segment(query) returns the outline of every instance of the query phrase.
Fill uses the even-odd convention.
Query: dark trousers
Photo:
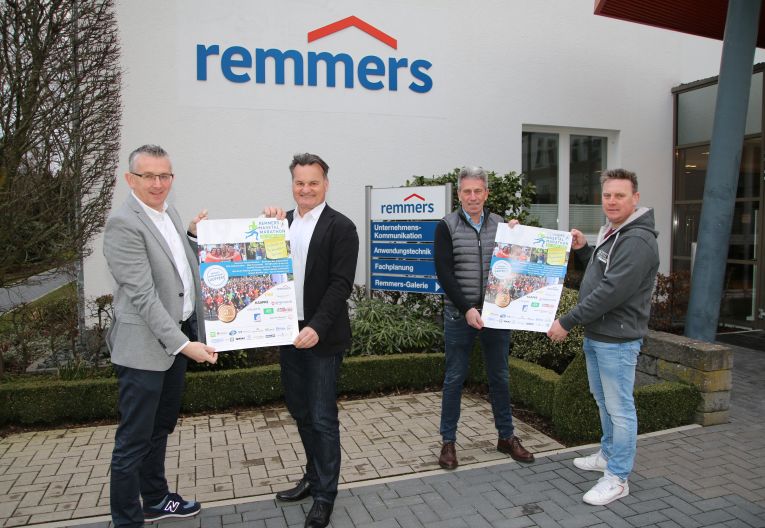
[[[480,331],[468,325],[464,316],[457,309],[447,306],[444,311],[445,358],[446,362],[445,377],[443,386],[442,409],[440,431],[444,442],[455,442],[461,407],[461,394],[469,369],[470,356],[476,337],[480,339],[488,381],[491,406],[499,438],[507,439],[514,435],[508,378],[509,374],[508,359],[511,335],[509,330],[484,328]]]
[[[282,382],[288,410],[296,422],[305,452],[307,461],[305,476],[311,484],[311,493],[315,501],[334,503],[336,496],[341,463],[341,454],[337,401],[337,381],[342,358],[340,354],[327,356],[318,355],[310,350],[298,350],[291,346],[281,347],[280,361]]]
[[[139,495],[145,504],[156,505],[169,493],[165,472],[165,459],[168,435],[172,433],[177,422],[183,393],[187,363],[186,357],[180,353],[175,358],[173,365],[166,371],[148,371],[115,365],[118,380],[120,423],[116,432],[111,464],[110,501],[113,524],[117,526],[143,526],[144,517]],[[196,339],[195,320],[184,323],[182,330],[192,340]]]

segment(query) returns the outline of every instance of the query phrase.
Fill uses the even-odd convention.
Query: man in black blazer
[[[277,500],[296,501],[311,495],[315,501],[305,521],[305,528],[324,527],[328,525],[337,491],[341,460],[338,412],[336,401],[337,379],[344,352],[349,349],[351,337],[347,303],[354,282],[359,246],[357,231],[352,221],[326,204],[325,198],[329,185],[327,175],[329,167],[319,156],[307,153],[295,155],[290,166],[293,194],[297,207],[286,214],[290,227],[290,239],[300,331],[292,346],[282,347],[280,356],[281,374],[287,407],[297,424],[307,459],[305,475],[294,488],[276,493]],[[266,216],[281,216],[284,212],[276,208],[266,208]]]

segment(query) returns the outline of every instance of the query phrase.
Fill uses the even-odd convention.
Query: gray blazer
[[[183,304],[183,284],[166,241],[136,199],[131,194],[123,205],[112,214],[106,223],[103,249],[110,271],[116,282],[113,305],[115,317],[106,339],[113,363],[136,369],[162,371],[169,369],[174,360],[173,352],[189,339],[181,331]],[[191,243],[185,243],[184,247],[194,281],[199,336],[204,336],[204,331],[196,250]],[[184,241],[189,241],[176,208],[171,206],[166,211]]]

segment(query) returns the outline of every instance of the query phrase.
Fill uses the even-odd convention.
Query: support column
[[[714,341],[717,328],[736,194],[746,120],[754,54],[758,28],[761,0],[729,0],[727,14],[709,161],[706,177],[698,238],[698,244],[691,282],[691,291],[685,329],[685,336],[709,342]]]

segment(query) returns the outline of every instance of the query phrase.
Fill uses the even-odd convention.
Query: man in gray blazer
[[[104,252],[110,271],[116,282],[114,298],[114,321],[106,339],[118,379],[120,423],[116,433],[111,465],[111,512],[114,526],[135,526],[169,517],[191,517],[202,509],[198,502],[185,500],[169,490],[164,470],[167,439],[176,424],[181,404],[187,360],[214,363],[218,360],[214,349],[197,340],[197,321],[202,324],[199,282],[195,269],[199,262],[188,239],[177,211],[165,202],[174,178],[168,154],[158,145],[143,145],[130,154],[128,171],[125,178],[132,191],[123,205],[115,210],[107,222],[104,235]],[[207,215],[203,212],[192,221],[188,230],[195,235],[197,222]]]

